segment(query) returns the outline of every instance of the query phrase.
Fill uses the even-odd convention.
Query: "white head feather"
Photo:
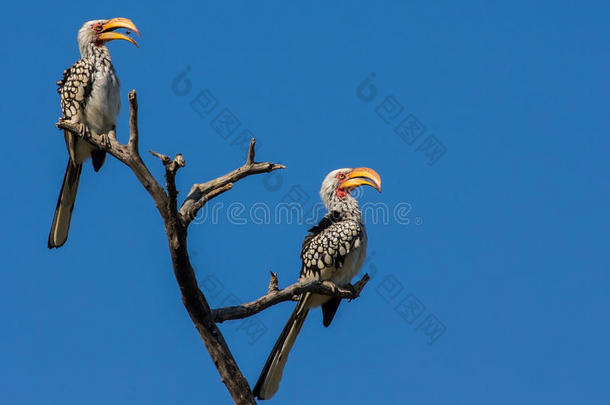
[[[344,213],[360,213],[357,200],[348,192],[342,197],[339,196],[337,190],[340,186],[340,182],[338,175],[342,173],[346,175],[354,169],[351,168],[343,168],[334,170],[327,174],[327,175],[323,181],[320,191],[320,197],[328,211],[338,211]]]
[[[99,26],[103,25],[107,20],[92,20],[84,23],[80,29],[79,29],[77,38],[80,52],[82,57],[86,57],[90,55],[91,46],[96,42],[98,33],[95,28],[96,24],[100,24]]]

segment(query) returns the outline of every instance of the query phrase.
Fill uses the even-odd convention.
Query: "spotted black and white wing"
[[[60,95],[62,114],[62,119],[74,122],[84,123],[84,111],[93,87],[94,67],[92,63],[86,59],[81,59],[64,72],[62,80],[58,81],[58,92]],[[79,160],[76,155],[76,146],[77,140],[75,135],[68,131],[64,131],[67,149],[74,164]]]
[[[79,138],[69,131],[64,131],[65,142],[70,156],[62,184],[48,240],[48,248],[55,248],[60,247],[66,242],[82,169],[82,159],[77,154]],[[63,78],[57,82],[61,105],[63,119],[79,123],[83,123],[85,105],[92,91],[94,67],[92,63],[85,59],[81,59],[63,73]]]
[[[86,59],[81,59],[64,72],[62,80],[58,81],[58,93],[60,94],[63,119],[74,121],[82,112],[85,108],[85,104],[91,93],[93,84],[94,68],[93,64]]]
[[[363,233],[363,226],[360,221],[353,219],[345,219],[337,212],[331,212],[322,219],[317,226],[312,227],[303,242],[301,254],[302,263],[301,278],[308,278],[312,277],[319,278],[322,270],[329,269],[336,271],[342,268],[346,257],[355,249],[361,245]]]

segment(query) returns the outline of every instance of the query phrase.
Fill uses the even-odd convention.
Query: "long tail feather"
[[[306,318],[309,310],[306,304],[310,294],[308,293],[302,296],[276,342],[269,356],[254,388],[253,393],[257,398],[262,400],[269,399],[277,392],[282,375],[289,353]]]
[[[82,168],[82,164],[75,164],[69,159],[58,200],[48,240],[48,248],[57,248],[63,245],[67,240],[70,223],[76,197]]]

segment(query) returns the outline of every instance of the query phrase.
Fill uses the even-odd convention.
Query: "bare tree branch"
[[[193,204],[188,212],[192,213],[192,218],[190,218],[188,223],[194,219],[198,211],[211,199],[233,188],[233,183],[229,183],[222,186],[214,189],[202,197]]]
[[[255,148],[256,138],[253,138],[250,143],[249,145],[247,158],[246,165],[251,165],[254,163],[255,153]]]
[[[276,273],[270,271],[271,278],[270,279],[268,287],[268,293],[271,293],[279,290],[278,285],[278,280],[277,273]]]
[[[166,189],[168,194],[168,201],[167,201],[169,213],[176,216],[176,220],[181,221],[180,215],[177,212],[177,199],[178,191],[175,184],[175,177],[179,168],[184,167],[186,163],[181,153],[177,154],[173,160],[169,157],[151,150],[150,153],[161,160],[165,168]]]
[[[130,130],[130,134],[127,147],[132,155],[139,155],[139,141],[138,118],[138,106],[136,94],[135,90],[133,90],[128,94],[128,99],[130,103],[130,113],[129,120]]]
[[[168,241],[174,274],[180,290],[183,303],[221,377],[235,404],[244,405],[251,405],[255,403],[249,384],[241,372],[225,340],[216,323],[251,316],[273,305],[289,300],[308,292],[342,298],[351,300],[357,298],[369,279],[367,274],[356,285],[341,288],[330,282],[310,280],[301,281],[279,291],[277,275],[272,272],[267,294],[254,301],[237,306],[211,310],[206,298],[198,286],[194,270],[190,262],[187,245],[187,228],[198,212],[209,200],[231,189],[236,182],[248,176],[285,168],[283,165],[269,162],[255,162],[255,138],[250,142],[247,159],[244,165],[226,174],[208,182],[193,185],[182,206],[178,210],[175,177],[179,169],[185,166],[185,161],[182,155],[178,154],[172,159],[168,156],[151,151],[152,155],[160,159],[165,168],[165,190],[152,175],[139,154],[138,107],[136,93],[133,89],[129,94],[130,118],[130,131],[128,143],[124,145],[117,140],[115,130],[105,134],[93,134],[83,125],[61,120],[57,123],[57,127],[74,133],[97,147],[106,151],[129,167],[151,196],[163,220]]]
[[[205,183],[198,184],[194,184],[182,205],[180,212],[184,221],[187,226],[196,217],[198,210],[202,208],[209,199],[229,189],[222,189],[230,183],[234,183],[243,178],[251,175],[270,172],[279,169],[285,168],[284,165],[267,162],[261,163],[254,162],[254,149],[256,140],[253,138],[249,146],[248,156],[245,164],[239,168],[234,170],[227,174]],[[223,190],[217,193],[218,188]]]
[[[161,162],[165,165],[169,164],[171,162],[171,158],[170,157],[159,153],[152,150],[148,151],[154,156],[161,160]]]
[[[107,134],[93,134],[81,125],[61,120],[57,124],[58,128],[70,131],[113,156],[130,168],[151,196],[164,222],[174,272],[181,294],[183,303],[235,404],[251,405],[255,403],[249,384],[241,372],[222,334],[213,320],[208,302],[198,286],[194,271],[189,259],[187,247],[187,225],[201,207],[210,199],[230,189],[236,181],[250,175],[284,168],[284,166],[272,163],[254,163],[254,140],[250,146],[248,159],[245,165],[219,178],[203,184],[193,186],[186,209],[183,203],[184,212],[191,212],[187,209],[197,204],[191,218],[186,222],[176,207],[177,192],[175,184],[175,176],[179,168],[185,165],[184,158],[179,154],[173,159],[159,153],[152,153],[164,163],[167,193],[152,175],[139,154],[138,107],[136,93],[133,89],[129,94],[130,118],[130,135],[127,145],[119,144],[114,131]]]
[[[254,301],[236,306],[221,308],[212,310],[212,317],[215,322],[221,323],[228,320],[240,319],[252,316],[260,312],[269,307],[285,301],[291,301],[294,297],[308,292],[351,300],[357,298],[366,284],[370,279],[369,275],[365,274],[357,283],[350,287],[346,288],[342,288],[328,281],[308,280],[301,281],[291,285],[281,290],[271,289],[274,279],[273,272],[268,293]],[[277,281],[277,275],[274,280]]]
[[[126,145],[119,144],[114,130],[107,134],[92,134],[87,127],[82,129],[80,124],[74,123],[67,121],[61,120],[55,125],[59,128],[68,130],[81,137],[85,140],[101,149],[105,150],[111,155],[128,166],[134,173],[141,183],[149,193],[156,203],[163,201],[166,196],[165,192],[149,171],[139,155],[137,146],[139,137],[137,121],[137,113],[138,105],[135,89],[129,93],[130,118],[130,133],[129,137],[130,143]]]

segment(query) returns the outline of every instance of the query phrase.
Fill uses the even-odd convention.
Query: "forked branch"
[[[246,161],[244,165],[232,171],[225,175],[204,183],[198,184],[194,184],[182,205],[180,209],[180,213],[187,226],[196,216],[198,211],[211,199],[232,188],[234,183],[243,178],[251,175],[270,172],[279,169],[285,168],[284,165],[267,162],[255,162],[255,146],[256,140],[254,137],[250,142]]]

